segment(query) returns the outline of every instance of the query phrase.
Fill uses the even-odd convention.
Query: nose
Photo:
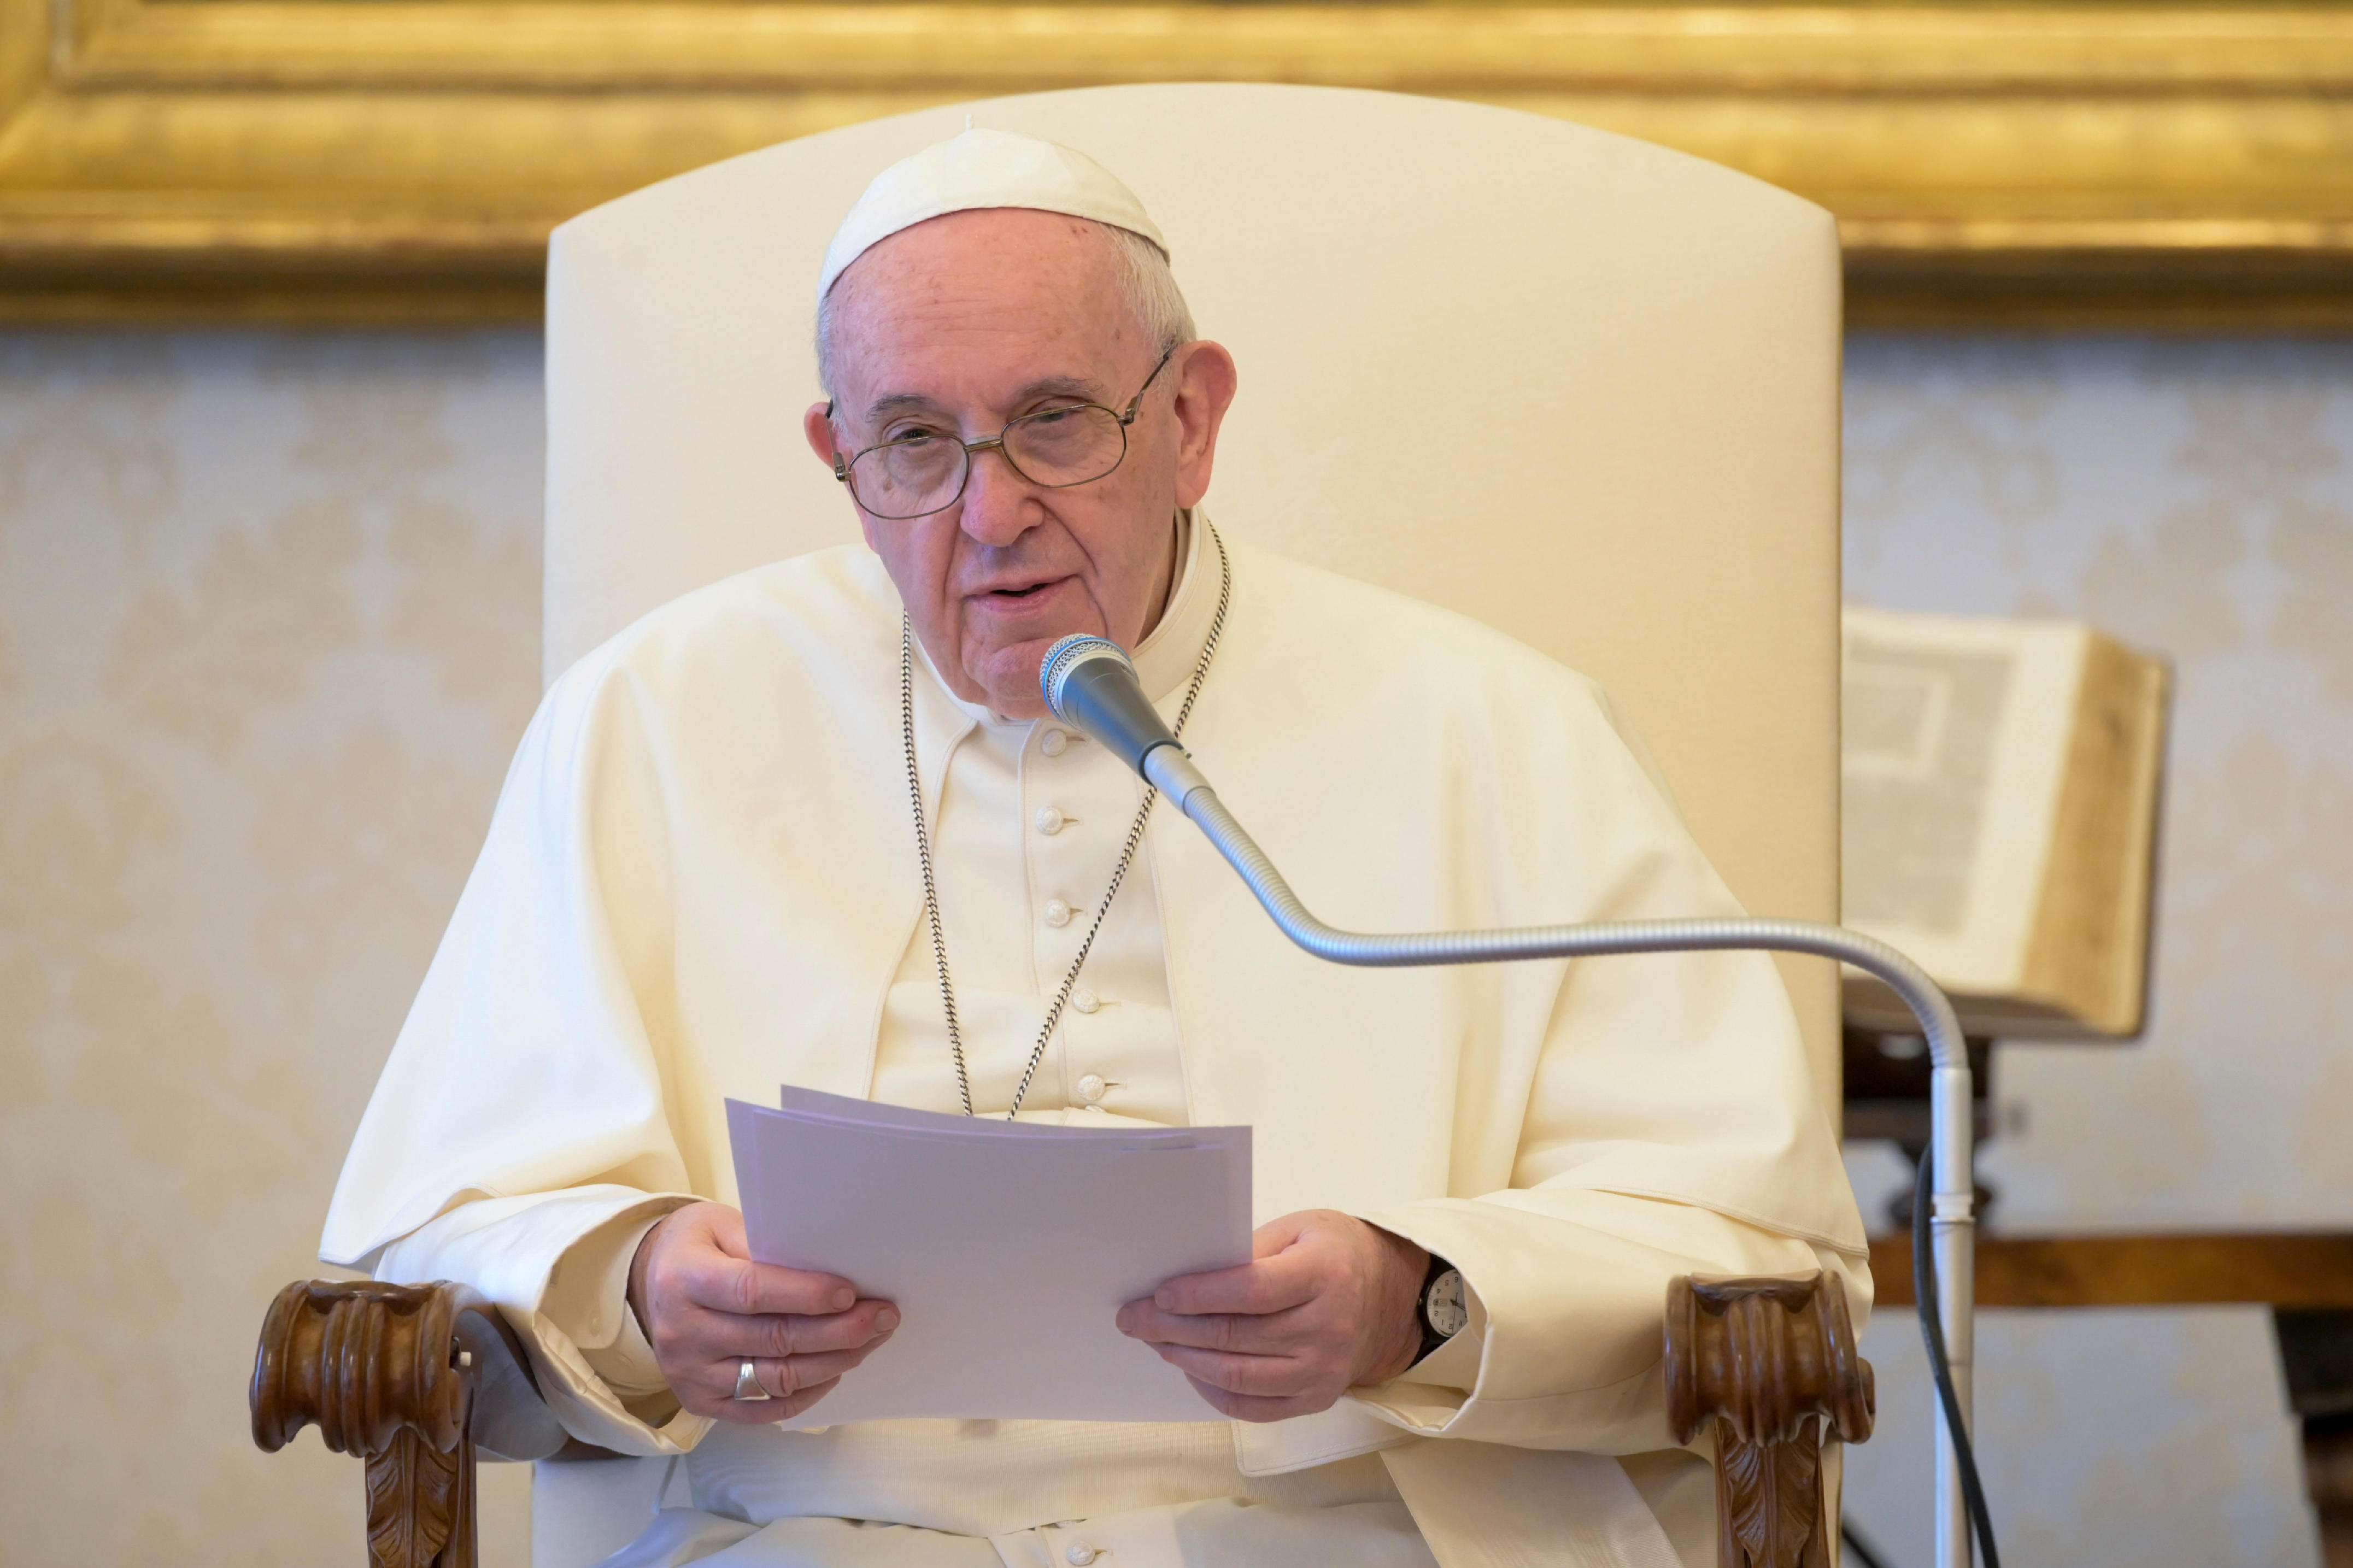
[[[993,546],[1010,545],[1037,522],[1042,509],[1036,488],[1013,468],[1001,449],[992,447],[971,454],[972,467],[960,504],[962,530],[979,542]]]

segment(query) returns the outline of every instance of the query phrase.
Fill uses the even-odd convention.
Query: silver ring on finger
[[[746,1358],[739,1363],[732,1396],[733,1400],[746,1402],[760,1402],[771,1400],[774,1396],[757,1380],[754,1361]]]

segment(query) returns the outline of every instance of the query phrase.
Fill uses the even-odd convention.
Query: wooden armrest
[[[555,1454],[570,1441],[539,1401],[522,1345],[493,1308],[465,1286],[314,1281],[290,1284],[271,1304],[261,1333],[250,1392],[257,1445],[273,1452],[314,1423],[329,1448],[365,1458],[371,1568],[476,1568],[474,1477],[478,1425],[496,1427],[495,1452],[518,1459]],[[1833,1521],[1826,1528],[1819,1449],[1831,1435],[1859,1444],[1871,1435],[1874,1393],[1871,1367],[1859,1357],[1841,1288],[1820,1272],[1808,1277],[1718,1279],[1684,1276],[1670,1285],[1665,1329],[1666,1408],[1675,1441],[1689,1444],[1706,1428],[1715,1439],[1721,1568],[1829,1568]]]
[[[494,1308],[470,1289],[444,1282],[413,1287],[364,1281],[313,1281],[290,1284],[272,1301],[261,1332],[249,1395],[255,1440],[264,1451],[275,1451],[313,1423],[329,1448],[365,1459],[370,1568],[476,1568],[474,1475],[477,1447],[508,1458],[535,1458],[557,1452],[568,1437],[541,1400],[522,1346]]]
[[[1832,1436],[1852,1444],[1867,1440],[1872,1430],[1875,1394],[1873,1370],[1858,1352],[1842,1289],[1835,1279],[1819,1272],[1802,1277],[1725,1279],[1687,1276],[1672,1280],[1668,1293],[1664,1363],[1668,1418],[1676,1442],[1689,1444],[1706,1430],[1715,1442],[1720,1568],[1829,1568],[1837,1521],[1827,1518],[1819,1450]]]

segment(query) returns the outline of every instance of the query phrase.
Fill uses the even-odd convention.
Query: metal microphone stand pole
[[[1178,746],[1163,743],[1144,753],[1140,771],[1202,830],[1289,939],[1314,955],[1336,963],[1372,967],[1421,966],[1677,951],[1764,950],[1800,952],[1834,959],[1878,976],[1905,1002],[1921,1024],[1932,1061],[1932,1241],[1939,1315],[1962,1433],[1971,1426],[1970,1373],[1973,1357],[1973,1205],[1971,1073],[1962,1033],[1949,1001],[1919,966],[1883,942],[1839,927],[1802,921],[1757,919],[1670,920],[1391,935],[1357,933],[1334,928],[1313,916]],[[1940,1402],[1936,1425],[1936,1568],[1970,1568],[1971,1524],[1961,1493],[1955,1436]]]

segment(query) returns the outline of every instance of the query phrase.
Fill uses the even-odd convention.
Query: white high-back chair
[[[555,232],[548,273],[545,668],[551,675],[656,605],[728,574],[858,537],[847,498],[802,442],[800,416],[818,393],[811,346],[815,280],[831,232],[868,181],[892,161],[974,123],[1042,136],[1090,153],[1130,184],[1163,228],[1201,331],[1233,350],[1241,375],[1206,508],[1222,530],[1479,617],[1601,680],[1645,739],[1700,842],[1752,914],[1837,920],[1839,261],[1831,217],[1798,197],[1682,153],[1530,114],[1401,95],[1252,84],[1085,89],[940,108],[811,136],[680,176],[595,209]],[[543,1462],[534,1490],[537,1568],[585,1568],[644,1528],[661,1467],[656,1462]],[[1836,977],[1823,961],[1784,960],[1826,1100],[1838,1096]]]

